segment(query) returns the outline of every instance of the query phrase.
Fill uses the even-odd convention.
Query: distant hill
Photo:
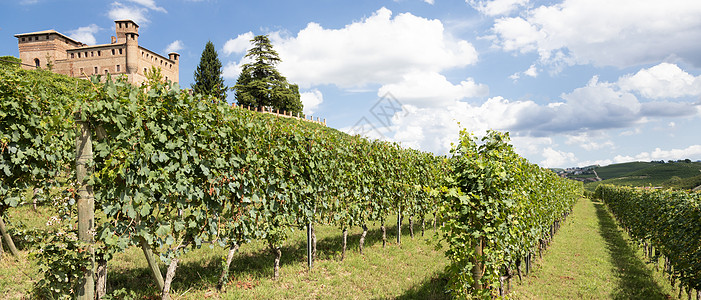
[[[592,182],[585,183],[585,189],[592,191],[601,183],[606,183],[618,185],[643,186],[648,186],[681,189],[692,189],[701,185],[701,162],[669,162],[665,163],[659,162],[633,162],[629,163],[614,164],[603,167],[598,167],[594,169],[602,181]]]

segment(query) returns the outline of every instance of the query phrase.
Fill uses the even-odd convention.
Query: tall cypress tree
[[[218,99],[222,100],[226,100],[226,92],[227,88],[224,84],[224,80],[222,76],[222,65],[219,59],[213,43],[208,41],[202,53],[200,62],[194,74],[194,78],[195,82],[192,86],[193,92],[206,95],[211,95]]]
[[[252,39],[253,47],[248,51],[246,55],[252,62],[243,65],[241,73],[234,88],[237,102],[242,105],[248,105],[256,107],[261,106],[267,106],[293,113],[301,113],[303,108],[300,98],[299,89],[297,85],[288,83],[287,80],[275,67],[281,60],[276,52],[273,48],[267,36],[263,35],[259,35]]]

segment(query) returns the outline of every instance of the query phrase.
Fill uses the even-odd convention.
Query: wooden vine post
[[[478,291],[482,290],[482,286],[481,282],[483,271],[482,259],[483,253],[483,245],[482,238],[479,238],[476,243],[475,248],[475,258],[473,262],[473,266],[472,270],[473,276],[473,288]]]
[[[307,263],[310,271],[312,269],[313,265],[312,241],[312,229],[313,223],[309,222],[307,226]]]
[[[92,186],[87,183],[88,171],[93,160],[93,156],[91,138],[91,132],[88,123],[82,119],[79,111],[75,116],[79,131],[76,140],[76,169],[78,189],[78,198],[77,202],[78,208],[78,236],[80,240],[88,244],[88,250],[90,254],[90,265],[85,271],[83,279],[78,291],[78,299],[93,300],[95,288],[94,281],[94,273],[95,259],[93,246],[94,240],[93,234],[95,230],[94,225],[94,196]]]
[[[400,205],[398,209],[397,222],[397,244],[400,245],[401,243],[401,207]]]

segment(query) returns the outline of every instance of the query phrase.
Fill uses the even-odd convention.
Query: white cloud
[[[109,10],[108,15],[112,20],[121,20],[128,19],[133,21],[139,24],[147,23],[150,21],[146,16],[148,9],[143,7],[127,6],[119,2],[112,2],[112,8]]]
[[[222,71],[222,77],[226,79],[232,79],[236,80],[239,76],[241,72],[243,64],[247,63],[247,61],[236,62],[234,61],[235,62],[230,62],[223,66]]]
[[[459,85],[453,85],[438,76],[431,80],[427,76],[416,75],[417,80],[406,79],[402,84],[384,86],[400,101],[405,104],[405,110],[397,113],[392,117],[388,135],[395,141],[439,154],[445,154],[449,151],[451,142],[455,141],[460,127],[479,133],[492,129],[513,132],[518,150],[534,155],[542,153],[542,148],[552,144],[551,136],[563,134],[566,138],[566,144],[575,145],[589,151],[615,148],[615,144],[602,130],[628,128],[647,122],[650,117],[672,117],[687,116],[698,112],[697,103],[641,102],[631,93],[618,90],[616,84],[600,82],[596,76],[585,86],[562,95],[562,102],[555,102],[544,105],[529,100],[521,101],[513,101],[500,97],[493,97],[482,103],[469,103],[460,101],[452,89],[460,91]],[[426,92],[431,90],[422,86],[422,83],[436,86],[438,90],[443,90],[445,94]],[[544,163],[556,165],[557,157],[553,151]],[[634,131],[628,130],[620,135],[631,135]],[[405,89],[389,90],[395,86],[401,86]],[[559,153],[563,157],[570,159],[570,156]]]
[[[383,85],[378,92],[378,97],[390,93],[399,101],[404,104],[411,104],[419,106],[441,106],[453,103],[454,101],[468,98],[483,97],[488,95],[489,91],[488,86],[481,84],[476,84],[471,77],[455,85],[450,82],[441,74],[434,72],[428,72],[415,71],[405,74],[400,82]]]
[[[534,78],[538,76],[538,70],[535,65],[536,64],[534,64],[530,66],[528,70],[524,71],[523,74]]]
[[[675,149],[665,150],[658,148],[650,152],[642,152],[634,156],[624,155],[618,155],[614,158],[614,162],[618,163],[636,161],[668,160],[690,159],[695,160],[701,157],[701,145],[692,145],[683,149]]]
[[[677,98],[687,96],[697,96],[701,95],[701,76],[694,76],[684,71],[675,64],[666,63],[662,63],[647,69],[642,69],[634,75],[627,75],[620,78],[618,84],[622,90],[630,91],[634,91],[645,97],[654,99],[667,98]]]
[[[574,153],[561,151],[549,147],[544,149],[543,150],[543,157],[545,157],[545,160],[541,161],[539,165],[543,167],[549,168],[554,167],[566,167],[571,165],[577,162],[577,160]]]
[[[486,1],[466,0],[466,2],[481,13],[490,16],[508,15],[516,10],[520,7],[528,4],[529,0],[496,0]]]
[[[35,4],[39,2],[39,0],[21,0],[20,3],[22,5],[31,5]]]
[[[588,151],[604,149],[611,149],[615,146],[612,141],[607,139],[603,141],[597,141],[602,138],[595,136],[592,132],[585,132],[567,136],[566,145],[575,145],[580,147]],[[605,135],[603,138],[606,138]]]
[[[373,84],[385,84],[400,82],[406,74],[418,70],[425,72],[440,72],[447,69],[467,66],[477,61],[477,51],[469,42],[462,40],[455,40],[445,31],[441,21],[427,19],[404,13],[393,16],[391,11],[385,8],[381,8],[369,17],[346,26],[340,29],[326,29],[315,23],[310,23],[294,37],[285,38],[271,33],[271,39],[282,60],[278,69],[292,81],[303,87],[315,85],[331,84],[344,88],[355,88]]]
[[[77,29],[69,31],[68,34],[72,39],[82,42],[89,45],[93,45],[98,44],[94,35],[101,29],[95,24],[92,24],[84,27],[80,27]]]
[[[435,1],[433,0],[423,0],[424,2],[429,4],[433,5]]]
[[[183,49],[184,47],[184,43],[180,40],[176,40],[168,45],[165,49],[164,52],[166,53],[177,52]]]
[[[537,52],[543,63],[570,65],[591,63],[601,66],[612,66],[623,67],[660,61],[672,57],[680,58],[701,67],[701,44],[697,43],[701,38],[701,1],[691,0],[664,1],[652,0],[624,0],[620,1],[600,0],[565,0],[548,6],[544,5],[524,12],[518,17],[496,19],[492,29],[495,34],[495,44],[506,51]]]
[[[537,68],[535,64],[532,64],[526,71],[520,72],[515,73],[509,76],[510,79],[516,80],[520,79],[521,75],[522,74],[531,77],[535,78],[537,77],[539,73]]]
[[[227,55],[236,54],[246,53],[252,46],[251,41],[254,37],[253,33],[249,31],[243,34],[239,34],[236,38],[228,40],[223,47],[223,54]]]
[[[318,107],[323,101],[323,95],[318,89],[314,89],[308,92],[304,92],[300,94],[302,104],[304,105],[303,110],[304,114],[310,115],[314,113]]]
[[[154,0],[127,0],[129,1],[143,6],[151,10],[159,11],[160,12],[167,13],[167,11],[162,7],[157,6]]]

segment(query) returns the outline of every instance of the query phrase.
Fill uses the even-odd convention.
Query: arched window
[[[34,59],[35,65],[36,68],[40,68],[40,60],[37,58]]]

